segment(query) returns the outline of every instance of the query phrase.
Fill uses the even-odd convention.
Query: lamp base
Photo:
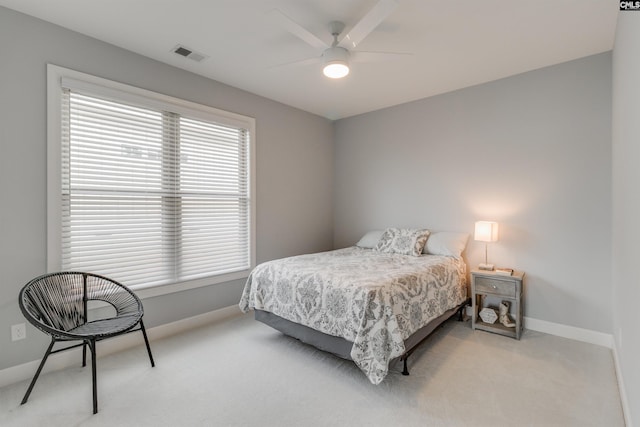
[[[481,263],[480,265],[479,263],[478,269],[481,270],[493,271],[494,270],[494,266],[493,264]]]

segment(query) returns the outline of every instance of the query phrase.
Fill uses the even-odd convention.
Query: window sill
[[[170,294],[187,290],[228,282],[235,280],[244,279],[248,277],[251,270],[243,270],[237,272],[229,273],[217,276],[207,277],[173,284],[144,286],[145,285],[132,286],[130,289],[135,292],[140,299],[145,299]]]

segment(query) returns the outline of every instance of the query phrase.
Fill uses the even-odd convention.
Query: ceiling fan
[[[278,66],[297,65],[303,65],[317,63],[324,63],[323,72],[325,76],[332,78],[342,78],[349,74],[349,61],[361,61],[396,58],[401,56],[412,55],[408,53],[373,52],[356,51],[352,50],[380,24],[383,20],[387,18],[398,5],[397,0],[379,0],[377,4],[367,12],[363,18],[346,34],[341,36],[346,24],[339,21],[334,21],[329,24],[329,29],[334,41],[329,45],[312,33],[291,19],[278,9],[274,9],[269,13],[271,18],[288,31],[315,48],[323,50],[320,56],[280,65]]]

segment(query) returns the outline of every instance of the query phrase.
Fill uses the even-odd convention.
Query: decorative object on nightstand
[[[499,306],[499,319],[500,323],[506,327],[507,327],[511,328],[517,326],[511,320],[509,316],[510,301],[502,301]]]
[[[487,251],[488,243],[498,241],[498,223],[490,221],[477,221],[475,224],[474,240],[479,241],[485,242],[485,262],[480,264],[478,268],[481,270],[486,270],[490,271],[494,269],[494,265],[488,263],[487,255]]]
[[[498,319],[498,316],[493,308],[485,307],[480,311],[479,315],[483,322],[487,323],[492,324]]]
[[[523,284],[524,272],[514,270],[511,276],[500,275],[495,272],[483,270],[474,270],[471,272],[472,330],[477,329],[511,337],[519,340],[523,330]],[[480,314],[487,308],[495,312],[491,307],[498,307],[499,315],[498,322],[486,322]]]
[[[507,276],[511,276],[513,273],[513,269],[509,268],[502,268],[496,267],[495,269],[495,273],[501,275]]]

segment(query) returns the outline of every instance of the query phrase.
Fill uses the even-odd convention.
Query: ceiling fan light
[[[325,65],[323,69],[323,74],[327,77],[336,79],[338,78],[342,78],[349,74],[349,67],[345,62],[341,61],[335,61]]]
[[[323,54],[324,63],[323,72],[324,75],[330,78],[342,78],[349,74],[349,64],[348,66],[349,53],[346,49],[334,46],[326,50]]]

